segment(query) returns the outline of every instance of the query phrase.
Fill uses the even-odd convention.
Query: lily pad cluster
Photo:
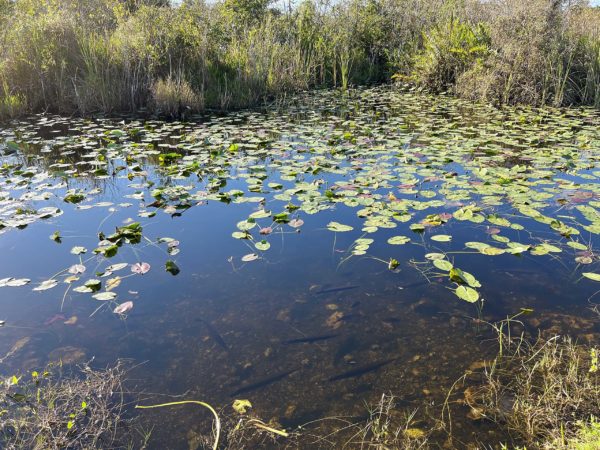
[[[210,201],[241,207],[237,222],[222,225],[241,244],[239,258],[244,264],[267,258],[275,243],[273,236],[285,233],[330,232],[352,237],[353,242],[341,259],[369,257],[385,262],[391,270],[413,265],[402,254],[407,245],[422,252],[420,265],[448,280],[448,286],[461,299],[473,303],[480,299],[481,282],[460,267],[462,253],[498,258],[525,257],[561,258],[590,280],[600,281],[594,244],[600,231],[600,119],[593,110],[577,109],[492,108],[442,96],[430,96],[380,87],[345,92],[325,91],[300,95],[277,110],[240,112],[195,123],[130,120],[68,120],[50,116],[12,123],[0,132],[0,230],[24,229],[31,223],[92,208],[137,208],[138,221],[118,228],[110,235],[100,235],[99,246],[90,254],[108,261],[123,245],[138,244],[145,238],[143,221],[164,213],[176,219]],[[118,180],[123,198],[118,203],[106,201],[97,181]],[[91,292],[102,300],[111,300],[108,282],[101,289],[92,279],[75,290]],[[179,235],[164,241],[171,256],[177,254]],[[311,216],[326,214],[326,226],[315,226]],[[180,268],[170,259],[164,268],[176,276]],[[21,286],[22,279],[5,278],[4,286]],[[38,290],[52,288],[54,278],[37,285]],[[72,251],[80,257],[86,250],[79,246]]]

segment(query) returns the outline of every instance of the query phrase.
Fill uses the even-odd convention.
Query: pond
[[[307,93],[265,110],[193,118],[184,123],[124,117],[88,120],[43,115],[6,124],[0,131],[0,374],[36,369],[53,360],[76,363],[93,359],[93,366],[105,367],[120,359],[132,360],[131,381],[149,404],[185,397],[226,409],[236,397],[251,400],[255,414],[291,430],[307,422],[334,417],[361,418],[382,393],[393,392],[406,411],[415,411],[415,427],[432,428],[451,387],[468,369],[475,370],[496,351],[488,324],[522,312],[523,327],[531,333],[569,334],[586,343],[598,342],[600,327],[594,308],[600,280],[598,245],[600,229],[600,117],[591,109],[492,108],[445,97],[398,91],[391,87],[354,89],[343,95],[333,90]],[[152,448],[187,448],[190,435],[211,428],[205,410],[152,410],[145,416],[155,423]],[[461,442],[495,443],[509,439],[491,425],[467,418],[468,408],[457,405],[454,414],[454,431]],[[333,448],[340,442],[335,436],[327,438]],[[323,440],[309,448],[326,448]]]

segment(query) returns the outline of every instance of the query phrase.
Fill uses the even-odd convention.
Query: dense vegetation
[[[172,115],[215,108],[225,110],[253,105],[288,92],[322,86],[342,87],[394,79],[416,83],[436,91],[452,91],[465,97],[503,103],[570,105],[577,104],[600,105],[600,11],[581,0],[496,0],[489,2],[474,0],[354,0],[330,4],[323,0],[306,0],[292,8],[274,8],[269,0],[226,0],[210,5],[198,0],[187,0],[175,7],[166,0],[0,0],[0,115],[7,116],[43,111],[82,114],[147,110]]]

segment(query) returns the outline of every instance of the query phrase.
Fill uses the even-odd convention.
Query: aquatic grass
[[[435,430],[418,428],[419,421],[416,417],[417,410],[407,412],[398,407],[398,398],[389,392],[380,396],[377,402],[365,405],[366,415],[357,420],[357,417],[336,416],[319,418],[299,426],[295,438],[296,445],[304,444],[311,448],[315,446],[322,448],[363,449],[367,448],[398,450],[415,450],[433,448],[429,437]]]
[[[118,363],[114,366],[98,371],[86,365],[71,374],[65,373],[61,364],[51,365],[41,372],[35,371],[19,377],[13,376],[0,384],[0,403],[1,407],[0,444],[6,449],[39,448],[53,449],[66,448],[113,448],[118,445],[127,446],[129,440],[123,433],[130,424],[125,417],[126,400],[123,385],[126,373],[123,363]]]
[[[0,92],[0,117],[14,118],[21,114],[25,107],[25,100],[22,94],[15,94],[11,93],[8,83],[4,80],[2,84],[2,89]]]
[[[415,426],[415,420],[416,410],[409,413],[399,414],[396,404],[396,396],[389,394],[382,394],[378,404],[368,408],[369,416],[365,423],[355,425],[359,429],[354,437],[345,444],[350,447],[356,446],[360,448],[372,448],[381,450],[388,449],[399,449],[416,450],[429,448],[428,435],[432,430],[426,431]]]
[[[185,114],[186,110],[193,111],[198,111],[203,110],[202,99],[199,95],[195,94],[188,81],[183,78],[180,73],[174,78],[161,79],[153,83],[151,89],[154,106],[160,114],[172,117],[180,117]]]
[[[548,339],[539,338],[531,342],[522,335],[510,336],[508,329],[516,324],[513,319],[497,328],[500,348],[498,355],[485,369],[482,385],[469,388],[465,394],[466,401],[475,417],[481,417],[501,423],[518,441],[535,448],[570,448],[567,443],[576,440],[582,424],[593,425],[593,417],[600,408],[600,379],[593,362],[595,350],[591,347],[574,342],[571,338],[558,336]]]

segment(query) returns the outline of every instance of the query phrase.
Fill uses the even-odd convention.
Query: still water
[[[104,367],[124,358],[130,362],[130,390],[147,404],[188,398],[206,401],[230,415],[234,398],[250,399],[255,415],[289,430],[316,420],[329,432],[345,421],[360,420],[383,393],[395,393],[401,410],[416,411],[413,427],[434,428],[451,385],[470,368],[475,370],[494,355],[495,345],[489,323],[531,308],[535,312],[521,318],[528,333],[569,334],[586,343],[598,343],[600,327],[594,304],[600,270],[595,249],[600,231],[600,144],[599,117],[590,110],[493,109],[443,97],[432,97],[380,87],[352,91],[344,95],[329,90],[304,95],[266,110],[193,118],[188,122],[165,122],[130,118],[88,120],[43,116],[5,124],[0,130],[0,321],[0,373],[4,375],[37,369],[55,360]],[[210,417],[201,409],[144,411],[144,418],[153,429],[152,448],[188,448],[195,435],[210,431]],[[455,435],[460,443],[492,444],[509,439],[488,423],[467,419],[460,385],[451,397]],[[304,437],[306,448],[338,448],[348,437],[341,432],[325,439]],[[283,449],[285,440],[269,446]]]

